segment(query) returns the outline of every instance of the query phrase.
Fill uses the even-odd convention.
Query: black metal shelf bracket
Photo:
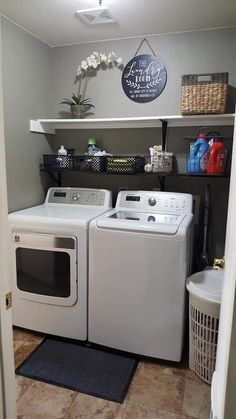
[[[41,168],[40,172],[42,173],[43,172],[48,174],[53,180],[57,185],[59,187],[63,186],[62,185],[62,177],[61,172],[57,172],[57,176],[56,176],[51,172],[46,170],[42,170]]]
[[[62,184],[62,179],[61,172],[58,172],[56,177],[52,172],[47,171],[47,172],[52,179],[53,179],[56,184],[57,182],[57,184],[59,188]]]
[[[159,176],[159,181],[160,187],[160,191],[165,191],[165,178],[167,177],[160,175]]]
[[[167,136],[168,122],[166,120],[160,119],[160,121],[162,125],[162,150],[165,151],[166,151]],[[165,191],[165,176],[163,176],[159,175],[159,179],[160,189],[161,191]]]
[[[166,146],[167,136],[168,122],[166,120],[162,120],[162,118],[160,121],[162,125],[162,150],[165,151],[166,151]]]

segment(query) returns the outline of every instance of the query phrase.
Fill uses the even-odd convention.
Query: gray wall
[[[24,31],[6,19],[1,18],[2,44],[3,72],[4,117],[5,129],[7,176],[9,209],[11,211],[34,205],[42,201],[47,183],[44,186],[39,175],[39,164],[42,154],[51,152],[50,146],[44,136],[40,136],[30,133],[29,128],[29,119],[45,116],[50,116],[52,101],[52,61],[51,48],[39,40]]]
[[[236,87],[235,54],[236,28],[228,29],[183,33],[150,37],[148,39],[157,56],[166,66],[168,79],[166,87],[161,96],[152,102],[145,104],[136,103],[128,99],[121,88],[121,73],[120,69],[99,70],[95,76],[89,82],[86,96],[91,97],[95,107],[95,117],[142,116],[179,114],[181,75],[185,74],[211,72],[229,72],[230,78],[228,83]],[[130,39],[61,47],[53,49],[54,72],[54,94],[55,116],[58,116],[60,111],[68,108],[59,105],[60,100],[64,97],[70,97],[75,87],[73,83],[78,65],[84,59],[94,51],[107,53],[113,50],[117,55],[122,57],[125,65],[133,57],[142,39]],[[150,53],[149,48],[144,44],[140,53]]]

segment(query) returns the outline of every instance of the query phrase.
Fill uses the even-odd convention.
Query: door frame
[[[4,128],[3,105],[2,69],[1,28],[1,17],[0,20],[0,154],[1,158],[0,171],[0,249],[0,264],[1,268],[0,283],[0,417],[7,419],[16,419],[16,403],[13,402],[16,400],[16,389],[14,369],[13,342],[12,323],[12,311],[10,302],[11,296],[10,280],[9,251],[8,217],[7,198],[6,173],[5,150]],[[6,304],[6,298],[7,294],[9,305]]]
[[[221,305],[217,354],[215,371],[213,376],[211,392],[212,414],[212,419],[224,419],[225,413],[227,392],[230,390],[227,384],[230,364],[229,365],[231,346],[232,331],[233,325],[234,313],[236,310],[235,294],[236,280],[236,220],[235,214],[236,202],[236,118],[235,116],[234,127],[232,158],[229,195],[227,223],[225,253],[225,271]],[[236,389],[231,389],[232,391]]]

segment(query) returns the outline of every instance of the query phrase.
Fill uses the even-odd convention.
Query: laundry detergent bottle
[[[195,142],[190,144],[190,150],[189,155],[187,161],[187,172],[190,173],[203,173],[207,172],[209,153],[209,145],[207,141],[206,142],[206,137],[205,133],[201,132],[200,132],[196,141]]]
[[[210,140],[209,145],[210,143],[209,158],[207,172],[209,174],[224,174],[226,159],[226,152],[223,141],[219,139],[214,139],[214,138]]]

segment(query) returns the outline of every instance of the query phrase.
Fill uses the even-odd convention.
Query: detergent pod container
[[[208,166],[209,150],[209,145],[206,139],[206,136],[204,132],[200,132],[196,141],[195,142],[190,144],[190,149],[189,154],[187,160],[187,173],[199,173],[199,174],[208,172],[207,171]]]

